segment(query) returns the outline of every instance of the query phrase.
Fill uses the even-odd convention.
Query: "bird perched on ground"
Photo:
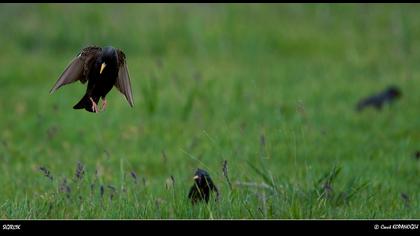
[[[114,86],[125,96],[130,106],[133,107],[133,99],[129,74],[124,52],[119,49],[116,49],[110,46],[106,47],[89,46],[81,50],[77,57],[73,59],[61,75],[53,87],[50,91],[50,94],[54,92],[59,88],[64,85],[78,81],[84,83],[88,82],[86,93],[83,97],[73,108],[76,109],[84,109],[90,112],[98,113],[98,104],[100,97],[102,100],[102,104],[101,111],[106,108],[107,102],[105,97],[112,88]]]
[[[217,196],[216,200],[217,199],[219,198],[219,192],[217,188],[214,184],[208,173],[204,170],[198,168],[195,173],[194,178],[194,184],[191,188],[188,195],[188,198],[190,198],[193,205],[199,201],[205,200],[207,204],[208,202],[210,197],[211,191],[216,192]]]
[[[386,90],[379,93],[363,99],[358,103],[356,107],[357,111],[361,111],[366,108],[370,106],[374,107],[378,110],[380,110],[385,103],[390,103],[401,96],[402,95],[400,89],[395,86],[391,86],[386,89]]]

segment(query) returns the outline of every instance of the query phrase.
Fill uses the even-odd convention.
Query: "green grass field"
[[[134,219],[245,219],[266,218],[299,219],[306,218],[335,219],[420,218],[420,161],[413,156],[420,148],[420,81],[420,5],[347,5],[309,4],[305,5],[177,4],[80,4],[76,5],[64,4],[1,4],[0,68],[0,218],[5,219],[15,218],[34,219],[56,218],[77,219],[91,218]],[[50,96],[49,91],[69,62],[84,47],[91,44],[116,46],[126,53],[133,88],[135,107],[130,108],[124,97],[114,88],[108,95],[108,107],[105,112],[94,114],[71,108],[84,94],[86,88],[80,83],[66,85]],[[221,193],[219,201],[192,206],[187,197],[196,168],[207,169]],[[362,98],[384,89],[389,85],[399,86],[403,93],[402,98],[381,111],[370,109],[360,113],[355,111],[355,104]],[[231,189],[223,173],[223,160],[227,160]],[[75,173],[79,161],[85,170],[83,176],[76,178]],[[40,167],[48,168],[53,179],[45,177]]]

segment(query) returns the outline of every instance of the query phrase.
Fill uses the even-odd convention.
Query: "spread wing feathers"
[[[116,81],[115,86],[126,98],[131,107],[133,107],[134,103],[132,93],[130,78],[127,65],[125,58],[125,55],[121,50],[117,49],[118,56],[119,68],[118,77]]]
[[[79,80],[83,83],[87,82],[88,71],[91,65],[95,60],[97,54],[101,52],[102,48],[94,46],[90,46],[83,49],[77,57],[73,59],[61,75],[53,87],[49,92],[52,93],[62,86]]]

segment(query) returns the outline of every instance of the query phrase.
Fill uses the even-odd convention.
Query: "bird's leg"
[[[98,112],[98,108],[96,103],[95,103],[91,97],[89,97],[89,98],[92,103],[92,109],[96,114]]]
[[[102,102],[101,111],[105,110],[107,103],[107,101],[105,97],[102,97]]]

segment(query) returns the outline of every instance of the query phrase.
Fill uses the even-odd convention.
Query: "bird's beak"
[[[195,180],[201,178],[197,175],[192,178]]]
[[[106,66],[106,63],[102,63],[101,66],[100,73],[101,75],[103,71]]]

